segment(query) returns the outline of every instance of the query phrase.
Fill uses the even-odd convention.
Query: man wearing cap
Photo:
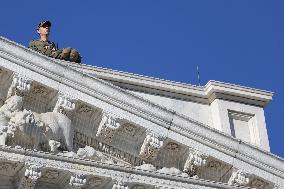
[[[55,58],[69,61],[79,63],[81,62],[81,58],[79,53],[76,49],[72,48],[68,48],[58,49],[56,45],[48,40],[50,31],[51,23],[50,21],[43,21],[38,24],[37,31],[40,37],[38,40],[34,40],[30,42],[29,47],[30,48],[43,54],[47,56]]]

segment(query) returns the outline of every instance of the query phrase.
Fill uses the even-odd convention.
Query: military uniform
[[[66,60],[69,61],[79,63],[81,62],[81,58],[80,54],[76,49],[68,47],[69,48],[58,49],[56,45],[52,42],[48,41],[34,40],[29,43],[29,48],[41,53],[41,54],[58,59]],[[40,27],[51,27],[51,22],[49,21],[43,21],[39,23],[37,29],[39,30]]]
[[[55,44],[53,42],[47,41],[34,40],[30,42],[28,47],[47,56],[55,58],[60,58],[60,53],[61,55],[62,50],[57,48]]]

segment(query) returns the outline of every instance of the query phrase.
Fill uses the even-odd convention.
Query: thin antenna
[[[198,83],[199,87],[201,85],[200,82],[200,74],[198,64],[197,66],[197,71]]]

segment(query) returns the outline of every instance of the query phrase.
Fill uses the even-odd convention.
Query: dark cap
[[[37,29],[43,26],[48,25],[46,26],[51,27],[51,22],[47,20],[45,21],[43,21],[39,23]]]

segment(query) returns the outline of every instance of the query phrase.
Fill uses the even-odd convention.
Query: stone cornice
[[[269,91],[261,90],[227,83],[216,81],[210,81],[204,86],[198,86],[155,78],[113,70],[94,66],[86,65],[72,65],[75,69],[79,69],[87,74],[91,74],[97,77],[111,82],[123,88],[144,92],[157,94],[163,96],[169,96],[175,98],[179,98],[209,104],[216,99],[220,99],[219,98],[231,101],[235,101],[254,105],[263,107],[269,103],[272,99],[273,93]]]
[[[29,164],[40,165],[44,168],[56,168],[56,169],[68,171],[72,173],[77,173],[79,172],[88,175],[92,175],[104,177],[110,177],[115,180],[117,179],[119,180],[121,179],[126,181],[139,183],[144,184],[153,185],[160,187],[165,186],[169,187],[188,188],[198,189],[201,187],[205,189],[208,188],[234,189],[241,188],[249,188],[247,187],[243,187],[231,186],[225,183],[212,182],[207,180],[190,178],[177,175],[173,175],[165,174],[154,171],[143,170],[133,167],[123,166],[112,164],[97,162],[96,161],[64,156],[65,155],[57,154],[57,155],[44,152],[40,152],[29,150],[20,149],[5,147],[0,146],[0,161],[20,162]]]
[[[87,75],[82,71],[75,70],[72,65],[46,57],[8,40],[4,38],[0,38],[0,58],[7,61],[0,61],[0,66],[15,72],[25,74],[25,70],[30,72],[33,71],[47,80],[41,80],[38,78],[31,78],[50,87],[55,87],[56,90],[67,92],[69,89],[75,91],[73,96],[79,98],[84,94],[91,96],[93,98],[99,99],[118,108],[123,110],[152,123],[156,124],[155,129],[163,128],[168,129],[173,132],[194,140],[209,147],[235,158],[240,161],[247,162],[251,165],[259,168],[274,175],[284,178],[284,160],[272,154],[240,141],[230,136],[213,129],[208,126],[164,108],[113,85],[98,78]],[[176,141],[183,143],[178,137]],[[36,77],[33,74],[29,77]],[[50,83],[55,85],[50,86]]]

